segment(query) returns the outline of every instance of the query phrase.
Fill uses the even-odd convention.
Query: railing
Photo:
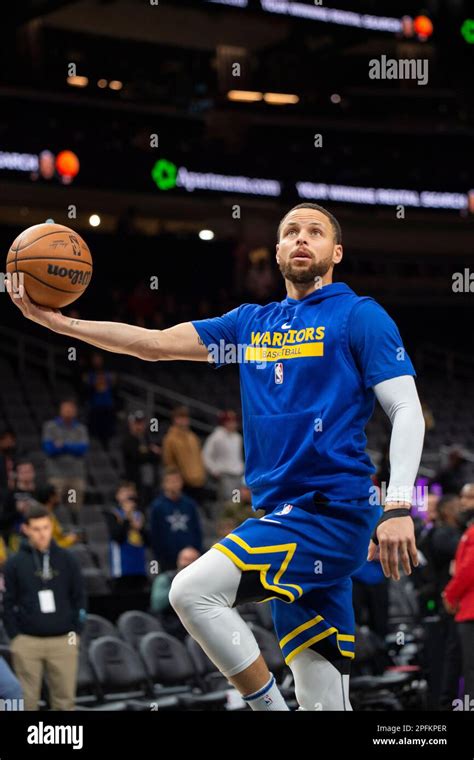
[[[195,411],[210,419],[209,424],[191,416],[192,427],[206,435],[214,428],[219,408],[128,373],[120,373],[120,382],[118,393],[129,410],[141,408],[151,417],[156,411],[168,419],[170,406],[180,404],[188,406],[191,412]],[[52,343],[0,325],[0,352],[17,360],[20,376],[27,377],[29,368],[33,367],[44,370],[52,387],[55,387],[60,379],[73,380],[73,364],[65,359],[67,345],[59,346]],[[168,402],[167,406],[163,401]]]
[[[70,378],[72,369],[65,363],[65,348],[56,345],[52,342],[37,338],[4,326],[0,326],[0,335],[1,345],[0,352],[12,356],[18,360],[18,369],[23,376],[27,375],[27,364],[45,370],[53,387],[57,384],[58,374]]]
[[[191,422],[192,428],[205,434],[209,434],[215,426],[215,421],[220,408],[194,399],[188,396],[126,373],[120,373],[120,387],[119,392],[121,396],[131,410],[139,408],[146,412],[148,417],[157,412],[169,418],[169,406],[180,404],[188,406],[191,412],[197,411],[210,418],[212,422],[207,423],[195,418],[191,414]],[[168,406],[162,404],[163,400],[169,401]]]

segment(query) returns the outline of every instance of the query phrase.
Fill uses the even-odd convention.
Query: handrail
[[[120,373],[121,386],[125,381],[148,392],[152,390],[153,393],[160,394],[164,397],[183,405],[190,406],[209,415],[215,416],[219,413],[220,409],[212,405],[197,400],[184,394],[174,391],[150,381],[135,377],[127,373]]]
[[[27,374],[27,364],[33,364],[47,371],[50,381],[54,387],[57,381],[57,375],[72,377],[72,367],[64,362],[64,347],[58,346],[50,342],[8,327],[0,326],[0,335],[8,340],[2,340],[2,352],[18,357],[19,368],[22,374]],[[172,402],[185,405],[215,418],[220,410],[216,407],[165,387],[127,373],[120,372],[121,387],[125,384],[145,393],[145,404],[147,411],[151,412],[155,405],[155,397],[159,395]],[[207,430],[207,426],[204,422],[197,426]]]

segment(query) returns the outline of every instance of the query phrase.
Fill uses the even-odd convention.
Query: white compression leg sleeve
[[[316,652],[310,649],[305,649],[296,655],[289,664],[294,677],[296,698],[301,710],[314,711],[320,710],[345,711],[351,711],[352,707],[349,700],[349,675],[342,675],[333,664]]]
[[[220,671],[228,678],[242,672],[258,658],[260,652],[256,639],[248,626],[232,605],[235,601],[241,577],[241,572],[228,557],[218,550],[211,548],[208,552],[176,575],[173,581],[169,596],[170,602],[187,631],[199,644]]]

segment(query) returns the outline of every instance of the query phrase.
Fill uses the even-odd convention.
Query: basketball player
[[[220,317],[183,323],[162,331],[123,324],[66,318],[60,312],[35,306],[27,296],[13,299],[26,317],[60,333],[110,351],[127,354],[150,361],[179,359],[209,361],[218,367],[230,360],[239,361],[246,460],[246,480],[253,495],[253,507],[266,510],[262,519],[249,519],[174,578],[169,599],[186,629],[254,710],[288,710],[253,635],[235,607],[242,602],[270,600],[276,631],[285,661],[293,671],[297,701],[303,710],[349,710],[349,667],[355,652],[351,576],[368,559],[375,559],[378,546],[385,576],[399,581],[399,562],[407,575],[418,563],[410,505],[422,449],[424,421],[414,381],[415,373],[395,323],[372,298],[358,296],[344,283],[333,283],[333,270],[343,257],[341,230],[335,216],[316,204],[303,203],[290,210],[279,224],[276,259],[286,284],[287,298],[265,305],[244,304]],[[365,451],[365,426],[373,411],[376,398],[391,420],[390,477],[383,513],[369,475],[375,471]]]

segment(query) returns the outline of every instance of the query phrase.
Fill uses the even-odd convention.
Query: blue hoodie
[[[175,569],[178,554],[184,548],[191,546],[202,553],[202,531],[196,502],[186,494],[182,494],[177,500],[173,500],[162,494],[150,504],[151,516],[150,525],[151,543],[154,554],[160,565],[160,571]]]
[[[395,324],[382,307],[370,298],[357,296],[345,283],[333,283],[316,290],[300,300],[290,298],[264,305],[244,304],[220,317],[191,322],[209,351],[216,368],[233,361],[239,362],[244,440],[246,459],[245,480],[252,492],[254,509],[261,508],[270,511],[283,501],[295,502],[317,492],[326,499],[345,502],[370,498],[374,468],[365,450],[366,444],[365,427],[374,409],[374,385],[390,378],[415,373]]]

